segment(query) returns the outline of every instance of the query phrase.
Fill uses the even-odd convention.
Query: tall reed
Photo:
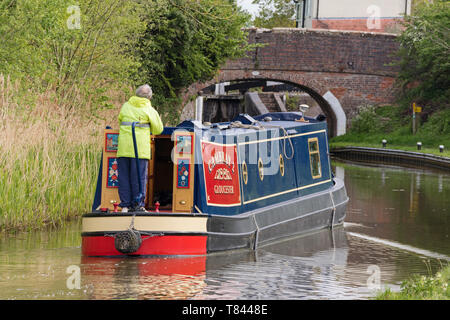
[[[12,83],[8,77],[0,75],[0,230],[34,229],[47,225],[58,225],[65,221],[78,216],[89,210],[93,200],[100,158],[103,123],[88,121],[88,117],[71,112],[56,102],[54,89],[49,89],[36,93],[31,90],[23,91],[18,83]]]

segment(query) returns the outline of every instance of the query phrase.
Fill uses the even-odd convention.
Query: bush
[[[436,273],[435,275],[425,276],[416,275],[409,279],[402,281],[400,292],[393,292],[390,290],[380,293],[376,298],[382,300],[390,299],[413,300],[421,300],[425,299],[430,300],[450,300],[450,289],[449,285],[450,279],[450,267],[446,266],[441,271]]]
[[[400,72],[398,78],[398,83],[403,89],[403,95],[399,98],[410,106],[413,100],[420,105],[426,105],[430,112],[439,109],[444,109],[449,106],[450,94],[450,63],[448,58],[450,54],[450,2],[441,0],[436,0],[431,3],[428,1],[417,5],[412,15],[406,17],[405,29],[400,36],[399,39],[401,46],[399,52],[400,62],[399,60]]]
[[[418,133],[423,134],[439,136],[440,135],[450,135],[450,109],[434,112],[423,125],[423,126],[419,128]]]
[[[375,111],[375,107],[371,106],[365,106],[360,108],[359,113],[352,121],[351,130],[353,133],[360,134],[365,134],[363,133],[369,134],[378,133],[382,129],[381,118]]]
[[[247,42],[247,34],[242,28],[248,20],[250,16],[239,11],[235,5],[221,0],[203,0],[195,1],[173,0],[153,0],[144,3],[143,19],[146,23],[146,29],[139,41],[138,54],[141,64],[139,71],[140,81],[147,82],[153,87],[155,95],[155,105],[160,113],[169,116],[165,121],[174,124],[179,116],[180,95],[183,89],[198,81],[205,81],[211,79],[226,61],[244,55],[247,50],[251,48]]]
[[[73,0],[55,0],[51,1],[29,0],[14,1],[8,0],[1,4],[3,11],[0,17],[0,30],[2,34],[13,35],[5,39],[0,50],[0,72],[11,75],[17,78],[25,75],[37,83],[43,80],[47,83],[55,84],[58,89],[64,87],[96,80],[119,81],[128,80],[131,76],[136,74],[137,59],[133,54],[132,49],[137,42],[136,38],[142,31],[145,25],[140,16],[135,14],[139,7],[136,1],[129,0],[125,1],[111,0],[83,0],[77,1],[78,6],[73,6]]]

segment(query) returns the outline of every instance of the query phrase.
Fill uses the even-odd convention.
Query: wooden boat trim
[[[207,217],[195,216],[197,217],[169,216],[154,216],[150,215],[142,216],[110,216],[106,215],[103,217],[84,217],[82,227],[82,232],[97,232],[101,231],[106,232],[127,230],[133,224],[137,230],[151,230],[155,232],[161,232],[169,230],[176,232],[187,232],[204,233],[207,229]]]

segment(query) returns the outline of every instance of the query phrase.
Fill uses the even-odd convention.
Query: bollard
[[[417,142],[417,150],[421,150],[422,143],[421,142]]]
[[[444,149],[444,145],[439,145],[440,154],[441,153],[443,153]]]
[[[387,143],[387,141],[388,140],[384,139],[383,138],[382,143],[383,148],[385,148]]]

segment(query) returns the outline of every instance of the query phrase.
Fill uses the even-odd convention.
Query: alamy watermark
[[[282,127],[266,128],[261,127],[259,130],[240,133],[238,136],[227,134],[227,130],[232,126],[225,128],[215,128],[208,131],[203,131],[196,135],[196,139],[200,140],[200,143],[208,143],[215,144],[215,154],[226,154],[226,149],[232,146],[240,147],[240,151],[235,150],[243,155],[247,154],[248,156],[245,160],[247,165],[258,165],[260,161],[264,168],[264,175],[274,175],[278,173],[280,168],[279,157],[281,155],[286,159],[292,159],[296,151],[293,145],[293,139]],[[176,140],[178,136],[188,135],[191,133],[184,129],[178,129],[173,132],[171,139],[176,144]],[[195,164],[203,164],[203,157],[195,157]],[[171,154],[172,163],[174,163],[175,148],[173,148]],[[234,159],[229,159],[232,163]],[[231,164],[238,165],[236,162]]]
[[[367,8],[366,12],[370,15],[369,16],[367,20],[367,27],[369,30],[376,29],[381,29],[381,9],[379,6],[375,5],[371,5]]]
[[[367,268],[366,273],[370,275],[367,280],[366,282],[368,290],[380,290],[381,288],[381,271],[378,265],[369,265]]]
[[[83,293],[89,295],[90,295],[94,293],[94,286],[92,283],[88,284],[82,285],[81,280],[81,270],[80,266],[76,265],[71,265],[66,268],[66,274],[68,274],[68,276],[66,280],[66,288],[70,290],[79,290]]]
[[[66,22],[68,30],[72,30],[77,29],[81,29],[81,11],[79,6],[77,5],[72,5],[67,8],[67,13],[70,14]]]
[[[71,265],[66,268],[66,273],[71,275],[67,278],[66,283],[66,287],[69,289],[81,289],[81,271],[79,266],[75,265]]]

